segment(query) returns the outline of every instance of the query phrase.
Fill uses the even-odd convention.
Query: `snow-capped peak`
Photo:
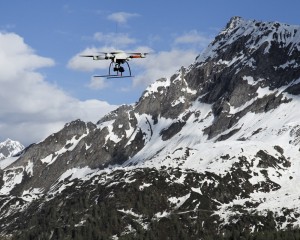
[[[210,58],[214,58],[219,55],[220,52],[224,52],[234,41],[239,41],[243,38],[248,39],[242,47],[249,49],[253,52],[262,47],[264,48],[264,54],[268,53],[273,44],[278,44],[280,48],[289,47],[289,55],[292,55],[293,51],[296,50],[300,51],[300,27],[297,25],[292,25],[276,22],[263,22],[255,20],[246,20],[240,17],[233,17],[228,23],[224,29],[217,35],[215,39],[204,52],[197,57],[197,62],[204,62]]]
[[[24,149],[24,147],[20,142],[12,140],[8,138],[3,142],[0,143],[0,160],[4,159],[4,158],[13,156]]]

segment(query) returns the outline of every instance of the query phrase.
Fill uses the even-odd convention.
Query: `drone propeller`
[[[148,55],[150,53],[127,53],[130,54],[130,58],[145,58],[147,54]]]
[[[80,57],[94,57],[96,55],[80,55]]]
[[[94,61],[95,60],[103,60],[107,59],[106,56],[94,55],[79,55],[82,57],[92,57]]]

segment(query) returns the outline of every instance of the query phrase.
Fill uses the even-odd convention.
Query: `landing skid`
[[[92,77],[98,77],[109,78],[107,79],[112,78],[124,78],[135,77],[133,76],[132,76],[130,67],[127,61],[124,63],[126,63],[129,71],[129,75],[123,75],[124,70],[124,68],[122,72],[118,70],[120,66],[120,64],[117,64],[114,66],[118,65],[117,72],[115,69],[114,72],[118,73],[116,74],[111,74],[111,70],[113,67],[113,62],[110,63],[108,75],[97,75]]]
[[[119,75],[94,75],[93,77],[97,78],[98,77],[108,78],[111,77],[116,77]]]
[[[124,78],[135,77],[131,75],[126,76],[122,75],[96,75],[92,77],[98,78],[96,77],[101,77],[109,79],[110,78]]]
[[[130,75],[126,76],[113,76],[107,77],[108,79],[113,78],[124,78],[135,77],[133,76]]]

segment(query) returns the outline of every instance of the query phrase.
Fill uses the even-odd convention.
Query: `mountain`
[[[24,149],[24,147],[20,142],[11,140],[12,139],[8,139],[3,142],[0,143],[0,161],[8,157],[11,157],[15,155]]]
[[[0,235],[13,239],[300,239],[300,190],[296,188],[300,179],[300,111],[300,27],[276,22],[263,22],[233,17],[207,48],[196,59],[189,67],[179,69],[172,77],[159,79],[147,88],[135,104],[121,106],[95,123],[78,120],[66,124],[62,130],[49,136],[43,141],[30,147],[12,163],[0,172]]]

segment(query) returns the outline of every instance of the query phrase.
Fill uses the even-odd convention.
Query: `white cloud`
[[[113,13],[108,16],[108,19],[121,24],[126,24],[128,20],[129,19],[131,18],[140,16],[139,14],[135,13],[119,12],[115,12],[117,13]]]
[[[105,34],[101,32],[98,32],[94,34],[93,39],[100,42],[105,45],[108,46],[115,47],[113,48],[127,47],[128,45],[136,43],[136,39],[130,37],[129,34],[123,33],[109,33]]]
[[[0,82],[8,80],[11,78],[15,77],[19,74],[24,71],[32,71],[38,68],[43,67],[48,67],[54,65],[54,61],[48,58],[41,57],[34,54],[34,51],[30,47],[26,45],[21,37],[13,33],[0,33],[0,64],[1,62]]]
[[[195,30],[193,30],[188,32],[174,38],[173,43],[172,42],[173,48],[169,51],[165,51],[155,52],[151,54],[144,60],[140,61],[136,61],[134,64],[144,69],[143,73],[136,76],[133,80],[133,87],[140,86],[146,86],[150,84],[154,81],[162,77],[169,77],[172,75],[183,66],[186,67],[193,63],[195,59],[199,54],[211,41],[211,39],[208,35],[202,34]],[[137,49],[140,50],[143,52],[143,49]]]
[[[37,71],[40,68],[53,66],[55,64],[52,59],[39,56],[28,46],[20,36],[14,33],[0,33],[0,64],[1,68],[0,75],[0,82],[1,86],[0,91],[0,137],[0,141],[8,137],[20,141],[26,145],[32,142],[40,141],[45,137],[61,128],[65,123],[79,118],[86,121],[98,121],[102,116],[116,107],[104,102],[96,100],[81,101],[70,96],[60,89],[44,80],[44,76]]]
[[[81,57],[81,55],[97,55],[100,53],[98,52],[103,52],[103,48],[98,48],[92,47],[94,48],[87,48],[81,52],[71,58],[67,64],[68,68],[75,70],[82,71],[90,72],[95,70],[98,69],[105,69],[109,67],[109,61],[105,60],[98,60],[96,61],[92,59],[94,58],[88,57]],[[106,51],[111,51],[115,49],[112,49],[108,48]]]
[[[145,86],[149,85],[156,80],[163,77],[169,77],[174,74],[178,70],[179,70],[181,66],[187,66],[194,62],[195,58],[198,53],[196,50],[187,50],[173,49],[169,51],[163,51],[156,53],[152,53],[148,55],[145,59],[135,61],[134,64],[136,66],[142,67],[144,70],[142,74],[136,76],[133,80],[133,86],[135,87],[140,85]]]
[[[103,89],[107,87],[108,85],[106,81],[105,82],[104,78],[100,77],[92,77],[90,83],[88,85],[89,88],[95,90]]]
[[[200,33],[196,30],[191,30],[191,31],[186,33],[182,35],[177,37],[174,41],[175,45],[183,44],[187,44],[191,45],[192,44],[196,46],[194,47],[199,47],[203,48],[207,46],[211,41],[213,39],[205,34]]]

